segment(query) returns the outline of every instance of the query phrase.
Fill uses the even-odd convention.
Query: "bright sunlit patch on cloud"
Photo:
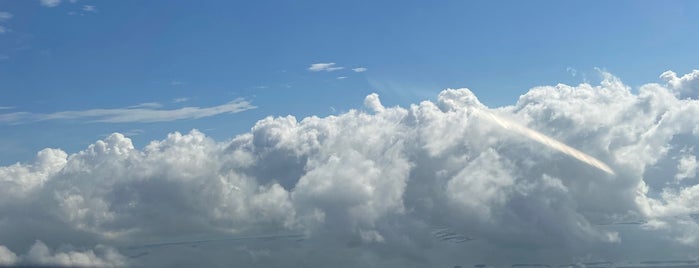
[[[425,101],[405,107],[384,107],[377,93],[366,96],[363,108],[325,117],[312,116],[298,120],[295,116],[268,117],[258,121],[250,130],[227,141],[216,141],[196,129],[186,133],[175,132],[138,149],[127,136],[115,132],[73,154],[59,149],[43,149],[32,162],[0,167],[0,256],[7,263],[24,265],[35,255],[55,263],[63,255],[105,264],[126,262],[127,266],[165,266],[186,263],[250,266],[275,267],[297,264],[308,268],[333,264],[337,267],[450,267],[485,263],[503,267],[515,264],[568,265],[572,263],[623,263],[665,259],[694,260],[699,242],[699,192],[695,146],[699,141],[699,99],[682,99],[676,92],[691,92],[696,78],[674,75],[683,82],[645,85],[633,91],[610,73],[604,73],[601,84],[539,86],[522,95],[514,105],[489,109],[469,89],[446,89],[433,101]],[[218,106],[167,110],[141,108],[53,113],[53,119],[77,118],[137,122],[146,118],[179,118],[217,114],[233,108]],[[18,114],[36,120],[48,115]],[[160,112],[187,114],[162,116]]]
[[[613,170],[607,165],[601,161],[576,149],[543,134],[534,130],[510,121],[502,118],[490,112],[480,109],[475,109],[474,113],[495,123],[501,127],[515,134],[519,134],[572,157],[612,175],[614,175]]]

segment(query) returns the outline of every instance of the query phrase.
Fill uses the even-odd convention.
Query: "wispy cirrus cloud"
[[[311,64],[311,65],[308,69],[309,71],[316,72],[324,71],[328,72],[345,69],[343,68],[345,67],[336,66],[336,63],[332,62],[328,63],[317,63]]]
[[[174,103],[178,103],[185,102],[189,100],[189,98],[185,97],[179,97],[181,98],[176,98],[171,101]]]
[[[162,105],[155,103],[144,103],[123,108],[105,109],[96,109],[69,111],[62,111],[51,113],[16,112],[10,113],[0,114],[0,123],[11,124],[18,124],[54,120],[85,120],[89,122],[116,123],[140,123],[163,122],[187,119],[195,119],[213,116],[228,113],[236,113],[257,108],[249,102],[243,99],[236,99],[232,101],[221,105],[206,107],[185,107],[174,109],[159,109]]]
[[[135,105],[127,107],[128,108],[151,108],[156,109],[154,108],[159,108],[163,107],[163,105],[159,103],[155,102],[145,102],[147,103],[142,103]]]
[[[13,16],[14,15],[8,12],[0,11],[0,21],[5,21],[11,19]],[[3,34],[9,31],[9,29],[2,25],[0,25],[0,34]]]
[[[172,86],[180,86],[184,84],[184,82],[176,80],[174,80],[169,83]]]
[[[10,19],[13,17],[13,14],[12,14],[8,12],[0,11],[0,21],[2,21]]]
[[[360,67],[356,68],[354,68],[351,70],[358,73],[367,71],[368,69],[364,67]]]
[[[95,13],[96,11],[97,13],[97,9],[96,6],[92,5],[84,5],[82,9],[82,11]]]
[[[41,4],[42,5],[46,7],[54,7],[58,6],[61,2],[61,0],[40,0]]]

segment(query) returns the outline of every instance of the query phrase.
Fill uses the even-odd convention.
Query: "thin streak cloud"
[[[490,112],[478,109],[474,109],[474,113],[479,116],[488,120],[507,130],[511,131],[513,133],[521,135],[574,158],[580,161],[607,173],[611,175],[615,174],[613,170],[605,163],[593,157],[567,145],[557,140],[539,132],[522,125],[510,121],[502,118]]]
[[[330,63],[315,63],[311,65],[308,69],[309,71],[314,72],[324,71],[329,72],[345,69],[342,67],[336,66],[336,63]]]
[[[153,105],[139,105],[122,108],[110,109],[96,109],[73,111],[63,111],[45,114],[26,112],[17,112],[0,114],[0,123],[18,124],[52,120],[86,120],[90,122],[115,123],[139,123],[162,122],[172,121],[186,119],[195,119],[213,116],[228,113],[236,113],[257,108],[249,102],[243,99],[236,99],[232,101],[221,105],[209,107],[184,107],[176,109],[159,109]]]

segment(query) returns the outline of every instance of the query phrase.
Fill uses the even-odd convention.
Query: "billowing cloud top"
[[[469,89],[445,89],[435,102],[425,101],[406,108],[383,106],[377,94],[368,95],[364,102],[366,109],[323,118],[268,117],[256,123],[252,130],[227,142],[216,142],[195,129],[188,134],[173,133],[138,150],[125,135],[115,133],[71,155],[58,149],[42,149],[33,163],[0,166],[0,264],[52,264],[116,266],[188,265],[229,266],[450,267],[482,263],[507,266],[520,263],[580,264],[603,261],[616,262],[661,259],[696,260],[699,243],[699,191],[695,145],[699,142],[699,101],[692,97],[698,78],[697,71],[681,77],[667,71],[662,76],[668,84],[647,84],[634,91],[608,73],[600,85],[563,85],[538,87],[521,96],[515,105],[492,109],[484,106]]]

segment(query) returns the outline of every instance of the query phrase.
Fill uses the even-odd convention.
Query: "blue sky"
[[[138,148],[170,132],[197,129],[221,141],[249,130],[256,121],[268,116],[324,116],[358,108],[367,94],[378,92],[385,106],[406,105],[435,97],[441,89],[468,87],[488,106],[506,106],[534,86],[600,80],[596,66],[622,78],[627,85],[636,86],[650,82],[667,69],[684,75],[697,67],[699,36],[699,3],[691,1],[449,1],[427,5],[422,1],[91,1],[36,1],[0,1],[0,151],[0,165],[29,161],[41,148],[50,147],[75,152],[115,131],[129,134]],[[320,71],[309,70],[315,63],[335,63]],[[114,119],[128,112],[136,117]]]
[[[468,1],[270,1],[0,0],[0,265],[154,267],[204,266],[211,267],[468,267],[481,264],[509,267],[516,263],[580,267],[593,263],[615,266],[699,264],[699,78],[699,1]]]

